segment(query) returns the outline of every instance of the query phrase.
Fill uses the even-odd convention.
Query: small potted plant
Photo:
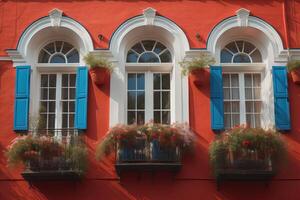
[[[181,62],[180,63],[182,70],[182,74],[185,75],[190,75],[191,79],[193,80],[194,84],[198,86],[202,84],[205,71],[205,68],[215,63],[215,58],[206,53],[200,53],[198,57],[194,58],[191,60],[185,60]]]
[[[90,54],[92,53],[88,53],[84,58],[85,62],[89,65],[90,69],[89,71],[90,71],[91,78],[94,83],[99,86],[104,84],[107,79],[108,79],[110,75],[113,70],[113,66],[112,63],[102,56],[96,55]]]
[[[287,64],[288,71],[290,72],[294,83],[296,84],[300,84],[300,61],[298,60],[292,60],[294,61],[289,61]]]

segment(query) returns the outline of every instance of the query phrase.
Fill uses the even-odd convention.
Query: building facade
[[[285,68],[288,61],[300,59],[300,32],[298,32],[300,16],[297,12],[300,2],[296,0],[278,0],[260,1],[256,0],[214,1],[79,1],[8,1],[0,2],[0,90],[0,146],[1,150],[0,177],[0,199],[161,199],[224,199],[228,200],[243,199],[300,199],[298,192],[300,185],[300,165],[299,156],[300,126],[297,122],[299,118],[299,86],[293,83]],[[196,135],[195,155],[184,158],[182,168],[174,177],[164,172],[138,174],[134,172],[124,174],[121,181],[115,171],[114,158],[110,157],[102,161],[95,161],[94,154],[96,146],[106,133],[109,128],[117,124],[138,123],[142,124],[151,120],[161,123],[187,122]],[[43,182],[31,185],[20,176],[22,169],[12,169],[7,166],[5,152],[18,133],[28,131],[35,115],[39,115],[45,119],[44,129],[78,129],[85,138],[88,147],[90,160],[88,174],[79,182],[59,181]],[[208,146],[220,131],[241,124],[247,124],[252,127],[275,128],[282,132],[282,136],[288,145],[288,160],[285,166],[267,185],[258,181],[227,182],[217,189],[209,161]],[[87,76],[86,64],[83,58],[87,53],[103,56],[112,62],[115,67],[114,71],[101,87],[97,87]],[[197,57],[201,51],[215,57],[217,63],[206,70],[201,87],[195,85],[191,77],[181,75],[180,62]],[[220,81],[223,95],[219,95],[213,91],[212,83]],[[288,84],[287,92],[274,79]],[[217,75],[221,79],[212,79]]]

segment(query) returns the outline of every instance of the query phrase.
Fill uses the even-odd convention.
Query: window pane
[[[261,62],[262,62],[262,57],[259,51],[260,50],[255,50],[251,55],[252,61],[256,63]]]
[[[154,111],[154,123],[161,123],[161,112],[159,111]]]
[[[51,58],[50,63],[66,63],[65,57],[63,55],[57,54],[55,55]]]
[[[229,74],[224,74],[223,77],[223,87],[230,87],[230,85]]]
[[[256,113],[260,113],[261,111],[261,102],[254,102],[254,110]]]
[[[162,122],[160,123],[165,124],[170,124],[170,112],[168,111],[162,111]]]
[[[140,125],[145,123],[144,118],[144,111],[138,111],[137,114],[137,124],[139,124]]]
[[[231,74],[231,87],[238,87],[239,85],[239,79],[238,74]]]
[[[68,55],[67,53],[67,59],[68,63],[79,63],[79,55],[77,50],[76,49],[72,50]]]
[[[231,63],[233,55],[229,52],[227,50],[223,49],[221,52],[221,63]]]
[[[256,87],[260,87],[261,85],[261,78],[260,74],[253,74],[253,86]]]
[[[47,127],[47,114],[40,114],[40,117],[38,125],[38,129],[46,129]]]
[[[154,100],[154,109],[160,109],[160,92],[154,92],[154,98],[153,96]]]
[[[48,63],[50,56],[46,51],[42,50],[41,51],[39,55],[38,62],[41,63]]]
[[[47,100],[48,98],[48,89],[41,89],[41,99],[43,100]]]
[[[253,107],[253,102],[248,102],[250,101],[246,102],[246,111],[247,113],[251,113],[254,112],[254,107],[253,109],[254,105]]]
[[[68,115],[67,114],[63,114],[62,117],[62,128],[68,128]]]
[[[230,89],[228,88],[224,88],[223,90],[224,94],[224,98],[225,100],[229,100],[230,98]]]
[[[134,51],[140,54],[144,52],[144,50],[140,43],[136,43],[138,44],[135,44],[132,48]]]
[[[170,74],[162,74],[162,89],[170,89]]]
[[[170,92],[162,92],[162,109],[170,109]]]
[[[68,99],[68,88],[62,88],[62,94],[61,92],[62,99]]]
[[[261,89],[259,88],[254,88],[254,99],[260,99],[261,97]]]
[[[62,77],[62,86],[64,87],[68,87],[68,74],[63,74]]]
[[[50,101],[52,102],[48,102],[48,107],[49,105],[48,109],[48,112],[55,112],[55,106],[56,102],[54,101]]]
[[[48,128],[51,129],[49,128],[54,129],[55,127],[55,114],[49,114],[48,117],[49,118],[48,121],[49,119],[48,124]]]
[[[70,77],[70,81],[69,85],[72,87],[76,87],[76,74],[70,74],[69,77]]]
[[[55,100],[56,98],[56,89],[54,88],[52,89],[51,87],[49,90],[49,99],[51,100]]]
[[[64,101],[66,102],[62,102],[62,111],[64,112],[68,112],[68,102]]]
[[[164,45],[159,42],[158,41],[154,49],[154,52],[158,54],[166,48]]]
[[[145,52],[147,53],[143,53],[140,57],[138,61],[138,62],[143,63],[156,63],[160,62],[159,59],[154,53],[150,52]]]
[[[227,46],[226,44],[226,48],[228,48],[231,52],[236,53],[239,51],[237,50],[235,42],[233,42],[229,43]]]
[[[244,42],[242,41],[236,41],[237,47],[238,45],[238,49],[240,52],[244,52],[243,51]]]
[[[237,54],[239,55],[235,55],[233,61],[233,63],[251,63],[251,61],[248,55],[244,54]]]
[[[258,114],[253,115],[255,116],[255,126],[256,128],[261,127],[261,122],[260,115]]]
[[[41,75],[41,87],[48,87],[48,75]]]
[[[64,42],[62,52],[64,54],[68,53],[73,47],[72,45],[66,42]]]
[[[231,126],[231,115],[229,114],[225,114],[224,117],[224,125],[226,129],[230,128]]]
[[[233,88],[232,91],[232,99],[239,99],[239,88]]]
[[[232,102],[232,112],[239,113],[240,111],[240,106],[239,102]]]
[[[140,90],[144,90],[145,86],[145,81],[144,74],[137,74],[137,89]]]
[[[136,91],[129,91],[128,94],[128,109],[135,109],[136,107]]]
[[[69,91],[70,92],[69,95],[69,99],[75,99],[75,93],[76,89],[74,88],[70,88]]]
[[[167,50],[165,52],[160,55],[161,62],[163,63],[167,63],[172,61],[172,57],[170,52]]]
[[[231,112],[231,106],[230,102],[224,102],[224,112]]]
[[[245,83],[245,87],[252,87],[252,78],[251,74],[245,74],[244,77]]]
[[[147,51],[152,51],[155,43],[155,41],[151,40],[144,40],[146,41],[142,41],[142,43],[144,47]]]
[[[130,50],[129,49],[127,56],[127,58],[126,62],[133,63],[137,62],[138,56],[139,55],[134,52]]]
[[[128,90],[136,90],[136,74],[128,74]]]
[[[127,116],[127,122],[128,124],[132,124],[136,122],[135,117],[135,112],[133,111],[128,111]]]
[[[145,92],[139,91],[137,93],[137,109],[144,109],[145,107]]]
[[[161,74],[153,74],[153,85],[154,83],[153,88],[156,89],[160,89],[160,78]]]
[[[54,43],[51,43],[47,45],[43,48],[45,49],[50,53],[52,54],[55,53]]]
[[[56,41],[55,44],[56,48],[56,52],[60,52],[62,47],[63,42],[61,41]]]
[[[69,117],[69,128],[74,128],[74,121],[75,115],[74,114],[70,114]]]
[[[252,115],[251,114],[247,114],[246,117],[246,122],[248,126],[253,127],[252,119]]]
[[[254,50],[255,48],[255,46],[248,42],[245,42],[244,51],[244,52],[248,54]]]
[[[245,88],[245,99],[252,99],[252,88]]]
[[[49,86],[52,87],[56,87],[56,74],[50,74],[49,77]]]
[[[75,101],[71,101],[70,103],[69,101],[69,112],[75,112]]]
[[[240,124],[240,115],[238,114],[232,114],[232,124],[233,122],[232,126],[235,126]]]

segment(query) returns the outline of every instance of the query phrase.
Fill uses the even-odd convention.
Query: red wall
[[[89,91],[88,124],[88,131],[85,133],[90,155],[90,166],[87,176],[80,182],[49,182],[37,183],[31,186],[20,177],[20,170],[12,169],[7,167],[4,151],[16,134],[12,131],[15,71],[11,62],[0,61],[0,200],[26,199],[30,200],[41,199],[69,200],[90,199],[188,199],[222,200],[257,199],[300,199],[298,195],[300,186],[300,123],[296,120],[300,119],[300,87],[289,81],[289,88],[292,124],[292,131],[284,135],[289,145],[289,161],[284,168],[268,186],[260,182],[227,182],[221,185],[221,190],[217,192],[215,183],[211,173],[208,156],[208,145],[216,135],[210,130],[209,71],[205,75],[205,80],[202,86],[196,88],[190,79],[189,95],[190,111],[190,124],[197,136],[195,155],[184,158],[182,170],[174,177],[170,174],[161,172],[154,175],[143,172],[140,178],[134,173],[124,174],[121,183],[114,172],[114,158],[108,158],[104,161],[98,163],[94,158],[94,151],[97,143],[107,131],[109,122],[109,81],[103,86],[99,88],[90,83]],[[300,40],[299,25],[300,15],[295,11],[300,9],[300,2],[292,0],[287,1],[286,7],[288,20],[286,31],[283,25],[283,0],[276,0],[262,1],[254,0],[192,1],[167,0],[163,1],[141,1],[135,0],[129,1],[98,1],[78,0],[46,1],[21,1],[10,0],[0,2],[0,55],[6,55],[5,49],[16,48],[17,43],[20,36],[26,27],[39,18],[47,15],[49,10],[56,8],[63,10],[64,14],[78,21],[86,27],[92,36],[95,48],[108,48],[109,39],[116,28],[127,19],[142,13],[142,10],[148,7],[154,7],[158,13],[176,22],[185,32],[189,40],[191,48],[205,48],[208,34],[216,24],[227,17],[234,15],[236,10],[242,7],[250,10],[252,15],[258,16],[268,22],[277,30],[285,44],[293,48],[300,48]],[[104,35],[105,40],[100,42],[97,38],[98,33]],[[198,42],[195,36],[198,31],[202,39]]]

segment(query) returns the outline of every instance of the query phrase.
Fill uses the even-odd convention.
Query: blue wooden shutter
[[[87,112],[88,92],[88,68],[86,67],[78,67],[77,71],[76,80],[76,97],[75,116],[75,128],[83,130],[87,129]]]
[[[290,130],[291,127],[290,122],[290,112],[289,105],[288,92],[287,71],[285,66],[273,66],[272,71],[273,75],[273,79],[274,99],[275,119],[276,130]]]
[[[30,93],[30,74],[31,70],[30,66],[17,66],[16,69],[15,93],[14,112],[14,130],[17,131],[24,131],[28,130],[29,101]]]
[[[211,66],[210,69],[210,94],[211,114],[211,126],[212,130],[219,131],[224,129],[224,121],[223,100],[223,88],[222,71],[222,67],[218,66]]]

